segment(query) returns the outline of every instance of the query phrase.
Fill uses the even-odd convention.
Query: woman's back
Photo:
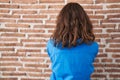
[[[93,27],[91,22],[88,16],[85,11],[80,4],[72,2],[67,4],[62,8],[62,9],[59,14],[56,21],[56,28],[50,38],[47,44],[47,51],[52,63],[52,72],[50,80],[90,80],[90,76],[94,70],[93,62],[98,52],[98,44],[99,43],[95,42],[95,36],[93,32]]]
[[[75,47],[67,48],[62,48],[62,46],[60,45],[56,47],[54,45],[54,41],[51,39],[50,39],[47,44],[47,50],[48,54],[50,57],[52,64],[52,71],[51,78],[49,79],[54,80],[90,80],[90,76],[94,70],[94,68],[93,63],[96,56],[98,52],[99,47],[97,42],[93,41],[91,45],[89,45],[85,43],[83,43]],[[79,42],[82,39],[78,39]]]

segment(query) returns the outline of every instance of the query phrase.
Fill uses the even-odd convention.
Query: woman
[[[50,80],[90,80],[90,77],[93,72],[94,72],[94,68],[93,64],[94,60],[96,57],[99,50],[99,46],[97,42],[95,41],[95,37],[93,33],[93,27],[91,21],[90,21],[88,16],[82,7],[77,3],[72,2],[65,5],[60,12],[57,18],[56,24],[56,28],[54,32],[51,36],[47,43],[47,51],[49,56],[52,63],[52,73],[50,77]]]

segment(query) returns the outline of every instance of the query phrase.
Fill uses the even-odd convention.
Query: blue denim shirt
[[[93,72],[94,72],[94,68],[93,63],[98,52],[99,48],[99,47],[98,43],[94,41],[91,45],[86,45],[88,44],[82,43],[82,44],[75,47],[69,48],[60,48],[60,46],[56,47],[54,45],[54,41],[51,39],[49,39],[47,43],[47,52],[49,56],[52,63],[51,70],[52,68],[52,73],[50,77],[50,80],[90,80],[90,77]],[[81,39],[77,40],[80,41],[80,40]]]

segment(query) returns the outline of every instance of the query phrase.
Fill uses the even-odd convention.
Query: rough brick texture
[[[54,31],[56,18],[58,14],[61,9],[66,3],[74,1],[80,3],[84,8],[88,14],[94,26],[94,32],[96,37],[96,41],[100,44],[99,53],[94,63],[95,68],[95,72],[91,75],[92,80],[120,80],[120,0],[0,0],[0,80],[49,80],[49,77],[51,73],[50,66],[51,63],[49,58],[46,52],[46,43],[50,36],[53,31]]]

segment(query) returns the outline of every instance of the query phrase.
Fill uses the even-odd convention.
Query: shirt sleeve
[[[99,52],[99,45],[96,41],[95,49],[96,47],[95,56],[96,57]]]
[[[51,46],[52,47],[50,43],[50,40],[48,40],[47,45],[47,50],[46,48],[47,52],[47,53],[52,63],[52,58],[51,55],[52,51],[51,48],[52,50]]]
[[[50,53],[49,48],[50,47],[49,43],[50,41],[48,39],[47,45],[47,49],[46,49],[49,57],[50,57]]]

